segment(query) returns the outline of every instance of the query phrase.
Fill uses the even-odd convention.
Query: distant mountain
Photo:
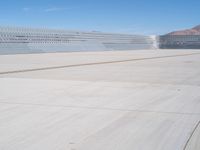
[[[166,35],[200,35],[200,25],[197,26],[191,29],[189,29],[177,31],[172,32]]]
[[[192,29],[195,29],[199,31],[200,31],[200,25],[197,26]]]

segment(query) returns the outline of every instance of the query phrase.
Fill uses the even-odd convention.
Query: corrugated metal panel
[[[155,48],[155,39],[150,36],[135,35],[117,34],[106,33],[96,32],[87,32],[71,31],[57,30],[41,29],[19,28],[4,27],[0,27],[0,54],[19,53],[26,53],[49,52],[57,52],[80,51],[88,51],[111,50],[120,50],[143,49],[150,49]]]

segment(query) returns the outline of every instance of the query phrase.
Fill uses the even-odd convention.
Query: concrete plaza
[[[0,55],[0,149],[3,150],[200,150],[200,51],[196,50],[137,50],[135,51],[82,52],[66,53],[32,54],[6,55]]]

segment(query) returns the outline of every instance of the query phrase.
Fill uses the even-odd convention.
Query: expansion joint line
[[[70,65],[54,66],[38,68],[28,69],[16,70],[10,71],[0,72],[0,75],[5,75],[9,74],[22,73],[28,72],[41,71],[48,70],[59,69],[75,67],[92,66],[97,65],[110,64],[119,63],[132,62],[136,61],[151,60],[157,59],[168,58],[180,57],[194,55],[199,55],[200,53],[191,53],[187,54],[179,54],[175,55],[161,56],[152,57],[140,58],[131,59],[123,60],[108,61],[104,62],[96,62],[90,63],[76,64]]]

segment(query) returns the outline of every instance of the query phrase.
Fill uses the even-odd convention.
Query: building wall
[[[159,39],[159,47],[162,49],[200,49],[200,35],[163,35],[165,36],[160,36]]]
[[[50,52],[55,52],[78,51],[89,51],[112,50],[122,50],[145,49],[155,49],[155,38],[150,36],[136,35],[116,34],[96,32],[84,32],[74,31],[58,30],[40,29],[22,28],[0,27],[0,54],[19,53],[27,53]]]

